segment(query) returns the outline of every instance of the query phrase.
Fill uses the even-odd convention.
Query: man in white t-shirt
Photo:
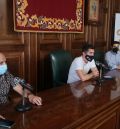
[[[99,70],[98,72],[97,68],[95,64],[94,57],[94,47],[90,44],[85,44],[82,48],[82,54],[81,56],[74,59],[70,67],[70,70],[69,71],[67,83],[71,83],[81,80],[81,81],[85,81],[95,77],[98,77],[99,75]],[[91,73],[87,73],[89,72],[90,69],[91,71]]]

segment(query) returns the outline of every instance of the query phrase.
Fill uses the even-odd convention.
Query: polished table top
[[[115,79],[108,79],[102,82],[101,86],[100,86],[95,82],[97,81],[92,80],[84,82],[77,82],[70,85],[66,85],[48,90],[39,93],[43,100],[43,105],[41,106],[37,106],[33,105],[33,107],[31,110],[24,113],[19,112],[15,111],[15,107],[17,103],[18,105],[19,98],[16,98],[8,104],[0,106],[0,113],[8,119],[15,121],[15,126],[14,124],[13,129],[62,129],[62,128],[66,129],[70,129],[78,124],[84,122],[84,120],[88,119],[94,115],[98,112],[102,110],[106,107],[109,106],[119,100],[120,100],[120,80],[119,76],[115,76],[115,72],[118,74],[120,71],[112,71],[114,74]],[[110,75],[114,75],[111,73],[105,75]]]

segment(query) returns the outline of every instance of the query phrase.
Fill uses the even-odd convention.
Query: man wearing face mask
[[[84,46],[83,44],[82,51],[82,55],[80,57],[76,57],[73,61],[70,67],[70,70],[69,71],[67,83],[72,83],[76,81],[80,81],[78,80],[84,81],[88,80],[92,78],[98,77],[99,75],[99,73],[95,64],[94,57],[94,47],[90,44],[85,44]],[[89,70],[93,71],[90,74],[89,72],[88,74]]]
[[[8,102],[10,100],[8,99],[9,93],[10,87],[11,87],[17,92],[22,95],[23,91],[23,89],[21,85],[17,82],[14,81],[14,77],[10,72],[9,74],[6,62],[6,58],[4,54],[0,53],[0,104],[3,104]],[[41,105],[42,103],[42,101],[40,97],[38,96],[36,96],[30,92],[31,91],[26,90],[25,95],[25,97],[29,99],[30,102],[34,104]],[[0,117],[2,117],[1,115]]]
[[[119,42],[114,41],[116,42],[113,43],[112,50],[108,51],[105,55],[105,60],[111,70],[114,69],[120,69],[120,55],[119,46]]]

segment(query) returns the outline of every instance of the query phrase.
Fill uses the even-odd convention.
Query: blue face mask
[[[4,75],[2,74],[6,73],[7,69],[7,64],[2,64],[4,65],[0,65],[0,75]]]

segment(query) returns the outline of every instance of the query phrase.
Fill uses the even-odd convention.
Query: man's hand
[[[0,117],[0,118],[5,119],[1,114]]]
[[[117,68],[118,69],[120,70],[120,65],[118,65]]]
[[[93,75],[94,77],[98,77],[99,76],[99,72],[97,71],[95,71],[94,73],[93,71]]]
[[[30,94],[28,97],[29,101],[34,104],[38,105],[42,105],[42,101],[41,97],[33,95],[34,94]]]
[[[27,97],[31,103],[38,105],[42,105],[42,101],[41,97],[37,96],[36,96],[28,91],[29,90],[26,90],[26,94],[25,97]],[[21,85],[19,84],[13,88],[15,91],[22,95],[23,95],[23,89]]]
[[[92,69],[93,78],[94,77],[98,77],[99,75],[99,70],[98,72],[97,68],[96,68]]]

